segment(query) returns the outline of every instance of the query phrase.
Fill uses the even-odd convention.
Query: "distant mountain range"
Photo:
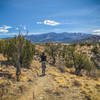
[[[71,43],[86,42],[100,42],[100,35],[96,35],[81,33],[70,33],[66,32],[60,33],[59,33],[52,32],[43,34],[35,35],[29,35],[24,37],[29,40],[33,43],[42,43],[52,41],[58,43]]]
[[[42,43],[51,41],[59,43],[73,43],[71,42],[82,40],[86,38],[91,36],[91,34],[79,33],[68,33],[66,32],[60,33],[51,32],[49,33],[37,35],[30,35],[25,38],[27,39],[34,43]]]

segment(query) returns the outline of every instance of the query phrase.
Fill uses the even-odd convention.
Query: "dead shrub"
[[[63,63],[64,62],[59,61],[57,64],[57,67],[60,71],[61,72],[63,73],[66,72],[66,68]]]
[[[76,79],[73,83],[73,85],[79,87],[83,85],[77,80]]]

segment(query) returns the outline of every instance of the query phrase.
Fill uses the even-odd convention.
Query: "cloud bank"
[[[3,29],[0,28],[0,32],[5,33],[9,32],[7,31],[9,30]]]
[[[5,33],[9,32],[8,31],[8,29],[12,28],[12,26],[2,25],[4,26],[0,27],[0,32]]]
[[[96,29],[98,30],[93,30],[93,33],[97,35],[100,35],[100,29]]]
[[[100,29],[96,30],[92,31],[95,33],[100,33]]]

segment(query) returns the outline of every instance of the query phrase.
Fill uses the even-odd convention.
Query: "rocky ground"
[[[100,79],[94,79],[90,77],[84,76],[76,76],[76,75],[69,72],[73,72],[73,69],[68,69],[66,68],[64,73],[61,72],[57,67],[47,64],[46,74],[45,76],[41,76],[41,64],[39,61],[33,60],[32,64],[30,69],[26,69],[22,68],[21,71],[22,71],[20,79],[20,83],[16,81],[16,76],[15,74],[16,70],[14,66],[11,66],[1,65],[0,70],[0,100],[100,100]],[[0,60],[7,60],[1,54],[0,56]]]

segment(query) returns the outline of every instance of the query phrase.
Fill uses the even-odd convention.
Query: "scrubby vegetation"
[[[55,44],[51,42],[50,43],[46,43],[45,46],[46,49],[45,50],[50,57],[52,57],[53,61],[53,64],[57,63],[56,62],[57,59],[59,63],[60,62],[63,62],[66,67],[70,68],[74,67],[72,68],[75,68],[75,74],[77,75],[81,75],[81,71],[82,69],[87,71],[88,75],[95,74],[90,72],[94,72],[96,67],[95,68],[95,64],[94,63],[88,55],[88,54],[80,52],[77,51],[77,45],[74,44],[68,45]],[[61,67],[60,69],[62,69]],[[86,45],[87,47],[87,44]],[[64,67],[63,68],[64,70]]]
[[[35,53],[35,48],[33,44],[28,40],[25,40],[23,36],[19,35],[17,35],[19,36],[12,39],[7,39],[1,42],[0,47],[1,54],[2,52],[4,56],[8,58],[7,59],[8,64],[11,64],[15,66],[17,70],[16,69],[16,74],[18,78],[17,78],[19,81],[19,76],[21,72],[21,67],[28,68],[29,68],[33,58],[33,56]]]
[[[43,46],[44,50],[43,51],[47,53],[49,59],[48,59],[50,64],[55,65],[59,62],[62,62],[64,65],[65,66],[69,68],[74,68],[75,70],[75,74],[77,75],[81,75],[81,71],[84,70],[86,70],[89,76],[90,74],[91,76],[91,72],[94,72],[97,66],[95,59],[96,58],[99,56],[99,43],[95,44],[95,45],[91,43],[85,43],[66,45],[61,44],[57,43],[49,42],[42,45],[42,44],[39,46]],[[41,51],[39,50],[35,50],[35,45],[32,44],[29,40],[25,40],[20,34],[19,36],[12,39],[9,39],[0,41],[0,52],[3,53],[4,56],[8,58],[7,59],[8,63],[14,65],[17,69],[18,72],[21,72],[18,70],[22,67],[27,68],[29,68],[32,61],[33,57],[35,54],[39,57],[41,55]],[[88,47],[92,46],[91,53],[92,53],[91,57],[86,53],[77,51],[77,46],[79,45],[81,49],[82,48],[86,46]],[[35,44],[38,45],[40,44]],[[60,70],[60,67],[59,68]],[[63,68],[64,70],[64,67]]]
[[[0,83],[0,88],[1,86],[0,93],[2,99],[3,97],[7,93],[2,93],[5,89],[6,84],[9,84],[6,86],[13,84],[15,77],[15,71],[14,71],[16,68],[16,72],[17,80],[22,82],[26,82],[24,87],[19,81],[19,86],[20,84],[22,85],[18,87],[18,91],[22,91],[17,95],[21,95],[21,93],[24,93],[24,89],[28,87],[32,88],[35,92],[39,91],[37,90],[38,88],[43,90],[45,83],[47,83],[48,82],[46,90],[44,89],[47,96],[49,95],[53,97],[57,96],[55,97],[59,100],[63,99],[66,95],[69,97],[67,94],[71,94],[69,92],[67,93],[64,91],[69,91],[73,92],[74,87],[76,87],[77,91],[75,94],[80,96],[75,98],[81,98],[78,100],[89,100],[87,99],[94,100],[96,99],[99,100],[99,96],[96,94],[99,94],[100,88],[99,80],[100,78],[100,43],[91,44],[86,43],[82,44],[63,44],[50,42],[42,44],[33,44],[28,40],[27,40],[22,36],[20,35],[16,37],[12,39],[0,40],[0,62],[1,66],[0,68],[1,74],[4,74],[4,77],[7,77],[8,79],[6,82],[4,78],[2,82],[1,80]],[[40,78],[39,76],[38,82],[37,80],[33,81],[33,76],[37,78],[41,72],[41,65],[39,61],[40,56],[42,52],[45,52],[47,56],[48,63],[47,64],[47,72],[45,78]],[[36,82],[37,86],[35,90],[32,85],[32,87],[28,86],[33,83],[36,81]],[[5,70],[9,68],[12,72],[12,73],[7,72]],[[5,66],[1,63],[7,64],[5,65],[9,67],[3,67]],[[17,93],[16,89],[14,88],[15,93]],[[79,90],[80,94],[77,94]],[[10,100],[8,98],[4,100]],[[6,72],[7,73],[5,75],[4,72]],[[83,94],[85,98],[83,99]],[[12,82],[11,78],[12,79],[14,80]],[[93,91],[95,88],[95,92]],[[18,84],[18,82],[15,83]],[[55,100],[54,97],[53,100]],[[1,75],[0,78],[2,77]],[[8,87],[7,88],[9,91]],[[22,99],[17,99],[20,100]]]
[[[60,44],[56,44],[52,42],[47,42],[49,43],[45,43],[45,51],[43,52],[45,52],[50,56],[53,61],[52,62],[53,65],[55,65],[56,61],[57,56],[58,57],[61,46]]]

